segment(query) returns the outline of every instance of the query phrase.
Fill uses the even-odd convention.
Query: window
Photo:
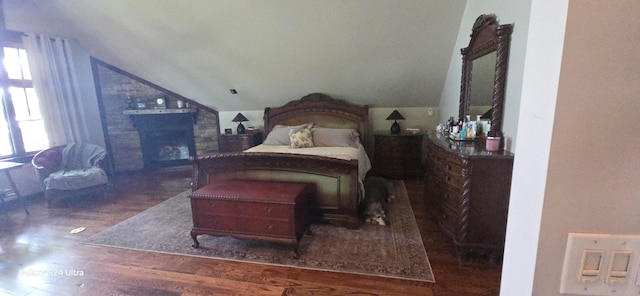
[[[18,46],[5,44],[2,51],[3,67],[0,76],[2,100],[0,107],[0,158],[5,157],[24,155],[48,148],[48,140],[42,120],[36,93],[33,87],[26,51]]]

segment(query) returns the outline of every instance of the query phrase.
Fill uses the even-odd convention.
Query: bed
[[[312,218],[315,222],[324,222],[356,229],[360,224],[357,208],[361,190],[361,180],[370,166],[369,160],[366,154],[366,145],[368,137],[368,106],[353,104],[318,93],[313,93],[279,107],[265,108],[264,119],[265,140],[262,145],[243,152],[225,153],[195,157],[194,162],[192,191],[208,184],[213,184],[231,180],[251,180],[301,182],[315,184],[315,200],[311,201],[314,214]],[[291,153],[284,153],[271,143],[276,131],[281,132],[283,128],[291,129],[303,127],[312,122],[314,134],[323,129],[325,141],[332,142],[339,138],[333,135],[344,135],[350,130],[359,144],[355,155],[345,156],[331,152],[320,155],[307,154],[309,148],[289,149]]]

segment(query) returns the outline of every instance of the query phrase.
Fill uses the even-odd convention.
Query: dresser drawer
[[[251,147],[252,143],[252,138],[244,137],[236,137],[234,138],[227,138],[227,143],[232,146],[237,147],[246,148],[244,149]]]
[[[453,152],[447,151],[443,148],[435,144],[431,143],[430,142],[428,146],[429,148],[429,152],[436,161],[443,163],[448,163],[452,165],[462,166],[462,163],[459,157],[454,153]]]
[[[441,201],[443,207],[447,207],[453,211],[457,213],[460,213],[462,205],[462,194],[456,191],[449,188],[447,189],[442,190]]]
[[[254,134],[237,134],[233,135],[229,134],[223,134],[219,135],[219,152],[240,152],[262,143],[262,134],[263,133],[259,132]]]
[[[216,215],[206,214],[202,214],[197,216],[196,223],[197,227],[206,228],[214,230],[233,233],[237,233],[272,236],[277,237],[295,238],[293,223],[285,221],[270,219],[256,219],[258,218],[249,219],[243,216]]]
[[[462,162],[454,158],[448,153],[444,152],[441,148],[434,145],[430,145],[431,149],[428,157],[430,169],[433,174],[448,186],[460,189],[462,188]]]
[[[429,152],[429,156],[437,166],[445,168],[449,170],[457,170],[461,169],[462,165],[461,159],[455,155],[434,144],[429,144],[428,146]]]
[[[254,218],[273,218],[277,219],[288,220],[293,214],[293,206],[291,205],[270,203],[243,203],[239,212],[246,216],[250,216]]]
[[[285,221],[281,221],[265,219],[255,219],[247,225],[251,233],[262,235],[278,237],[290,237],[295,238],[295,231],[293,223],[288,223]]]
[[[221,214],[256,217],[278,218],[286,219],[293,214],[293,209],[291,205],[272,203],[249,203],[247,202],[241,203],[231,200],[200,199],[192,198],[192,206],[198,213]]]
[[[421,153],[422,151],[422,145],[423,135],[419,134],[390,134],[387,132],[379,132],[374,135],[374,153],[372,161],[374,171],[385,177],[395,179],[401,179],[420,176],[423,170]]]
[[[458,172],[452,169],[448,169],[434,165],[430,165],[427,180],[429,183],[436,184],[442,184],[442,186],[449,188],[453,188],[460,192],[462,191],[463,183],[463,177],[462,179],[461,168]]]
[[[191,202],[192,208],[198,213],[225,214],[237,213],[238,204],[235,202],[227,200],[200,199],[195,198],[191,198]]]
[[[438,219],[441,226],[451,233],[458,233],[459,229],[459,223],[460,217],[459,213],[451,208],[446,206],[441,206],[441,213]]]
[[[440,159],[440,160],[436,161],[436,166],[443,171],[446,172],[453,174],[461,175],[462,171],[462,166],[460,162],[455,160],[452,160],[445,156]]]
[[[461,174],[459,173],[452,172],[448,171],[444,171],[442,174],[442,180],[443,182],[448,188],[455,189],[460,193],[463,187],[463,180]]]
[[[194,227],[203,228],[214,230],[225,231],[235,231],[242,228],[244,224],[242,220],[235,217],[230,217],[223,215],[213,215],[206,213],[198,213],[194,218]]]

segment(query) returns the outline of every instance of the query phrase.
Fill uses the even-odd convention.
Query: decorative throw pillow
[[[314,146],[312,135],[312,130],[313,124],[308,124],[298,128],[292,128],[289,130],[290,144],[290,148],[309,148]]]

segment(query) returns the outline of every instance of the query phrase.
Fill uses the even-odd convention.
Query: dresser
[[[272,241],[294,245],[293,254],[297,259],[299,242],[311,223],[311,219],[308,205],[314,193],[310,184],[302,183],[231,180],[218,184],[210,184],[193,191],[190,195],[193,223],[191,234],[194,243],[193,247],[198,248],[200,244],[197,239],[198,235],[205,234],[215,236],[230,236],[242,239],[252,239]]]
[[[503,252],[514,154],[507,152],[487,152],[482,145],[478,145],[474,142],[452,141],[436,133],[431,133],[426,137],[427,145],[427,165],[425,177],[425,191],[426,207],[432,211],[442,231],[453,239],[458,256],[463,259],[471,255],[489,256],[491,260],[501,260]]]
[[[257,145],[262,144],[263,132],[257,132],[250,134],[223,134],[219,135],[219,152],[223,153],[226,152],[240,152]]]
[[[416,178],[423,172],[421,152],[424,134],[410,134],[408,133],[394,134],[387,132],[378,132],[374,133],[374,151],[373,170],[378,174],[387,178],[395,179]]]

